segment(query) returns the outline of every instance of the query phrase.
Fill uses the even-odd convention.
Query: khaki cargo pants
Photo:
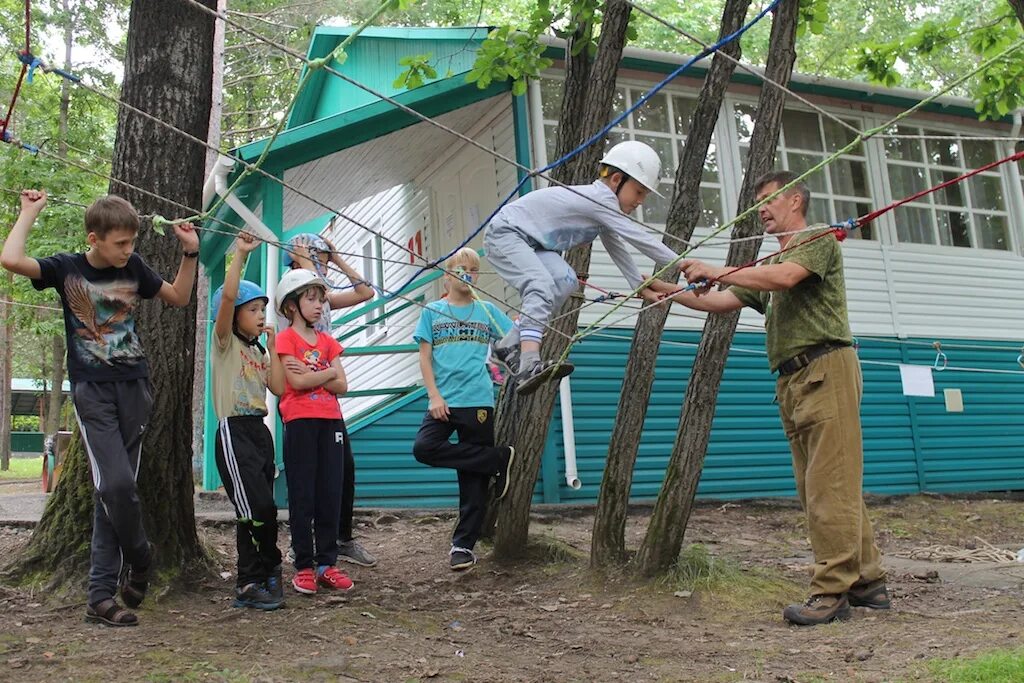
[[[815,359],[805,368],[777,379],[777,394],[782,423],[791,448],[797,491],[807,519],[815,563],[810,595],[845,593],[852,585],[871,582],[884,576],[862,493],[863,457],[860,412],[862,378],[858,359],[854,348],[842,348]]]

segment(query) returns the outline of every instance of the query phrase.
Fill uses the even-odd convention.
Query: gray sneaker
[[[522,368],[520,372],[515,375],[516,384],[516,391],[519,396],[523,396],[531,394],[541,387],[544,383],[557,381],[573,372],[575,368],[573,364],[567,361],[557,363],[553,361],[536,361],[531,368]]]
[[[353,539],[345,542],[339,540],[338,545],[338,559],[362,566],[367,567],[372,567],[376,565],[378,560],[357,542]]]
[[[504,345],[499,341],[493,345],[493,352],[492,357],[495,362],[502,366],[508,375],[512,376],[518,372],[520,361],[520,349],[518,344],[510,345]]]

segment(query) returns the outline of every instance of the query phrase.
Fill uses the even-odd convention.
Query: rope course
[[[345,59],[344,49],[367,27],[391,5],[390,0],[384,1],[371,16],[324,58],[311,59],[240,24],[229,17],[194,0],[184,0],[191,5],[303,62],[307,67],[285,112],[255,162],[248,162],[233,154],[225,155],[243,167],[223,196],[219,196],[206,211],[199,211],[129,183],[101,173],[85,165],[21,142],[9,134],[8,129],[23,79],[31,83],[34,70],[38,68],[45,73],[54,73],[85,89],[173,131],[195,143],[219,152],[216,147],[150,114],[88,84],[69,72],[51,67],[31,54],[30,31],[31,12],[30,0],[25,1],[25,49],[18,54],[22,69],[2,129],[4,141],[82,170],[182,209],[192,214],[188,217],[170,221],[158,215],[151,215],[155,229],[161,230],[163,226],[183,222],[209,220],[231,228],[235,232],[221,231],[207,227],[202,230],[234,236],[240,228],[217,218],[215,214],[230,193],[254,173],[278,183],[284,188],[366,231],[379,237],[422,262],[409,279],[394,291],[389,292],[371,283],[366,283],[387,298],[399,298],[421,304],[400,294],[425,271],[432,268],[445,271],[441,264],[480,233],[501,208],[515,197],[532,177],[542,177],[557,185],[568,187],[545,174],[574,157],[593,144],[603,140],[607,133],[697,61],[717,52],[732,60],[770,85],[781,89],[821,114],[858,134],[853,141],[801,175],[796,181],[780,189],[776,193],[742,212],[732,220],[716,228],[705,238],[692,244],[630,217],[637,223],[654,232],[671,237],[688,245],[686,251],[658,272],[655,277],[667,271],[699,246],[762,239],[763,236],[739,237],[715,241],[715,237],[756,211],[760,207],[795,184],[818,172],[871,137],[979,140],[1013,141],[1015,138],[999,138],[888,134],[884,131],[939,98],[989,66],[1001,60],[1024,45],[1024,41],[1018,41],[960,78],[879,126],[863,132],[784,86],[768,79],[762,73],[720,52],[723,46],[739,37],[773,10],[781,0],[772,1],[751,21],[732,34],[712,45],[705,44],[635,3],[629,2],[637,10],[702,45],[702,52],[679,67],[639,98],[631,107],[615,118],[605,127],[569,153],[539,169],[531,169],[415,110],[353,79],[330,66],[332,59],[342,65]],[[276,141],[286,124],[288,116],[313,74],[320,69],[376,96],[421,121],[446,132],[498,159],[514,166],[525,173],[512,192],[500,202],[497,208],[457,246],[449,253],[435,260],[430,260],[368,226],[302,191],[261,168]],[[843,240],[849,231],[865,225],[885,213],[914,200],[1007,162],[1024,159],[1024,150],[991,163],[857,218],[832,226],[801,244],[831,235]],[[603,296],[587,301],[584,305],[616,301],[612,308],[584,329],[573,335],[560,334],[572,342],[557,363],[565,362],[572,344],[615,324],[600,325],[650,282],[652,277],[628,294],[619,294],[605,290]],[[752,266],[788,250],[781,249],[773,253],[735,268],[731,272]],[[258,238],[270,245],[289,251],[288,246],[275,241]],[[824,229],[819,226],[785,234],[794,234]],[[374,258],[383,262],[406,263],[380,257]],[[630,313],[630,317],[647,308],[641,306]],[[84,206],[78,203],[54,199],[75,206]],[[346,256],[362,256],[343,252],[333,252]],[[679,291],[694,289],[696,285],[689,285]],[[545,326],[550,331],[557,332],[550,324]],[[1014,374],[1024,374],[1016,371],[1001,371]],[[497,299],[483,290],[478,291]],[[0,188],[8,192],[15,192],[6,188]]]

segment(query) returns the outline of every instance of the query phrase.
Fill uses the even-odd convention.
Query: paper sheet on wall
[[[909,396],[934,397],[935,393],[931,366],[913,365],[900,364],[899,367],[904,395]]]

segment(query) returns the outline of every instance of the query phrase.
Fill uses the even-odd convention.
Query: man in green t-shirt
[[[680,265],[689,283],[706,282],[708,286],[673,296],[674,300],[696,310],[719,313],[750,307],[765,315],[767,357],[772,371],[779,373],[776,390],[783,426],[791,447],[797,491],[806,514],[815,563],[809,600],[784,608],[783,617],[796,625],[814,625],[848,617],[851,605],[879,609],[890,608],[883,571],[862,494],[863,455],[860,416],[862,377],[849,326],[841,249],[833,235],[819,237],[828,227],[808,229],[806,214],[811,193],[801,182],[762,205],[758,212],[766,233],[777,237],[781,252],[758,267],[739,269],[712,266],[695,259],[684,260]],[[771,172],[755,183],[758,202],[797,179],[791,172]],[[723,290],[710,289],[712,282],[729,286]]]

